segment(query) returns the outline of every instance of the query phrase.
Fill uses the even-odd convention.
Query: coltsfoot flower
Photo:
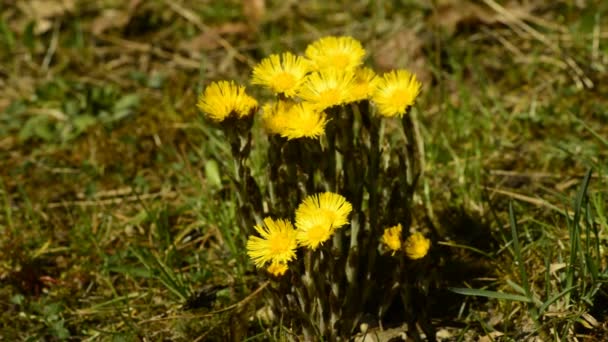
[[[355,102],[370,99],[375,89],[377,83],[379,79],[371,68],[365,67],[355,70],[355,76],[352,90],[348,101],[351,102]]]
[[[314,250],[324,242],[330,238],[333,232],[331,221],[331,217],[325,213],[320,212],[310,215],[300,215],[299,219],[296,219],[297,233],[296,238],[299,244]]]
[[[328,68],[332,68],[342,70],[351,70],[362,64],[366,53],[360,42],[352,37],[346,36],[329,36],[320,39],[312,43],[306,48],[305,53],[306,57],[311,61],[317,70],[322,70]]]
[[[214,121],[219,122],[224,121],[229,115],[235,115],[240,118],[251,115],[255,112],[258,104],[256,100],[245,93],[245,87],[237,85],[232,81],[221,81],[214,82],[207,86],[199,98],[197,106],[207,117]]]
[[[401,237],[402,227],[400,223],[398,225],[385,229],[381,241],[392,251],[392,255],[394,255],[396,251],[400,251],[402,243],[401,242]]]
[[[278,262],[272,262],[270,266],[267,268],[267,272],[275,276],[282,276],[288,269],[288,267],[286,263]]]
[[[299,103],[292,106],[287,113],[287,119],[282,131],[280,134],[289,140],[306,137],[311,138],[317,138],[325,133],[325,127],[327,122],[325,113],[316,109],[314,106],[308,103]]]
[[[272,91],[279,94],[283,94],[288,97],[293,97],[303,83],[306,75],[310,70],[310,62],[304,58],[288,52],[280,54],[274,54],[262,60],[258,65],[254,67],[252,74],[252,84],[258,84],[267,87]]]
[[[267,131],[272,134],[277,134],[289,140],[301,138],[318,138],[325,133],[325,127],[327,123],[326,114],[309,103],[293,103],[280,101],[275,104],[268,104],[263,107],[263,120]]]
[[[354,72],[350,70],[327,69],[319,72],[314,72],[308,76],[305,82],[298,93],[300,98],[314,105],[317,109],[322,110],[334,106],[341,105],[349,101],[354,85]]]
[[[283,101],[279,100],[278,102],[265,104],[262,108],[262,118],[266,131],[271,134],[282,134],[286,127],[289,122],[288,114],[290,109],[295,103],[288,101]]]
[[[283,263],[285,264],[296,257],[295,251],[297,247],[296,232],[291,222],[281,219],[274,220],[269,217],[264,219],[264,226],[256,225],[255,230],[259,233],[261,237],[254,236],[250,236],[247,243],[247,253],[254,262],[257,267],[263,267],[266,262]]]
[[[431,244],[430,240],[420,233],[414,233],[407,238],[404,244],[405,246],[405,251],[407,255],[410,259],[418,259],[423,258],[427,254]]]
[[[398,116],[402,117],[406,112],[407,108],[413,104],[420,91],[421,86],[420,82],[416,79],[415,75],[406,70],[397,70],[386,73],[379,79],[372,97],[373,101],[377,107],[379,115],[390,117]]]
[[[296,211],[297,240],[300,245],[315,249],[321,244],[329,239],[336,229],[348,224],[348,216],[352,210],[352,205],[341,195],[329,192],[316,194],[306,197],[303,202],[299,205]]]

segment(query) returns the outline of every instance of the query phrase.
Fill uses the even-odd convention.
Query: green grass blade
[[[9,52],[13,50],[15,43],[15,35],[14,35],[6,21],[5,21],[3,17],[0,21],[0,37],[5,46],[5,47]]]
[[[511,201],[509,203],[509,217],[512,234],[513,246],[516,261],[518,265],[522,282],[522,286],[525,291],[525,293],[529,300],[532,301],[532,296],[528,279],[527,273],[525,269],[524,260],[522,256],[517,232],[517,221],[514,214],[513,205]]]
[[[449,290],[455,293],[469,296],[473,296],[484,297],[502,300],[517,301],[521,302],[532,303],[532,300],[526,296],[515,294],[486,290],[466,288],[449,288]]]
[[[481,250],[467,245],[460,244],[450,241],[439,241],[438,244],[441,245],[455,248],[459,248],[463,249],[468,250],[481,255],[490,259],[495,259],[492,255]]]
[[[587,130],[597,139],[601,142],[608,147],[608,140],[599,133],[593,129],[582,120],[575,116],[574,115],[574,119],[577,121]]]
[[[526,293],[525,289],[518,284],[509,279],[506,280],[506,281],[508,285],[516,291],[523,295],[526,295]]]
[[[586,173],[576,198],[574,209],[574,220],[577,225],[580,218],[581,213],[581,209],[584,203],[591,178],[592,174],[592,170],[590,168]]]
[[[0,196],[2,197],[4,210],[6,218],[6,221],[7,227],[12,234],[13,229],[11,205],[9,195],[5,188],[3,180],[0,177]]]
[[[586,173],[574,203],[574,215],[572,220],[569,224],[570,242],[571,246],[569,263],[567,273],[566,288],[573,287],[575,270],[578,259],[578,255],[580,251],[580,223],[581,211],[586,195],[592,173],[591,168]],[[569,291],[566,297],[569,303]]]
[[[546,255],[545,253],[544,264],[545,271],[544,278],[545,292],[547,295],[552,292],[551,289],[552,286],[551,281],[551,264],[552,256],[553,254],[551,249],[545,247],[547,251]]]
[[[572,287],[566,288],[566,289],[551,297],[544,302],[539,308],[539,314],[541,315],[547,310],[549,306],[564,296],[568,294],[574,289],[578,286],[574,286]]]
[[[135,247],[131,247],[130,250],[145,267],[169,290],[183,301],[188,297],[188,292],[187,290],[177,275],[160,260],[154,255],[140,248]]]
[[[601,265],[601,261],[599,251],[599,235],[594,223],[594,219],[592,209],[592,204],[589,200],[586,203],[586,213],[584,222],[585,226],[586,236],[585,260],[588,270],[591,274],[593,282],[594,284],[596,282],[599,276],[599,265]],[[592,235],[593,233],[593,242],[590,241]]]

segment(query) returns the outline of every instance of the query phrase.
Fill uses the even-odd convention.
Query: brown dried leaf
[[[0,150],[4,150],[8,151],[10,150],[15,146],[17,142],[17,138],[13,136],[10,136],[0,139]]]
[[[219,36],[229,34],[248,34],[250,30],[249,26],[240,22],[234,22],[232,23],[227,23],[214,27],[212,27],[208,30],[189,40],[179,44],[179,49],[185,51],[192,53],[202,50],[212,50],[220,47],[221,45],[217,38]]]
[[[94,19],[91,25],[91,32],[95,35],[99,35],[103,33],[109,29],[116,28],[121,28],[125,27],[128,23],[137,7],[141,2],[141,0],[131,0],[128,5],[126,9],[115,9],[113,8],[102,11],[101,15]]]
[[[407,338],[407,334],[408,328],[407,324],[400,325],[402,326],[382,330],[378,328],[372,328],[353,337],[355,342],[386,342],[390,341],[399,340],[403,341]]]
[[[123,27],[128,23],[129,19],[129,15],[125,11],[114,9],[107,9],[102,12],[100,16],[96,17],[93,21],[91,25],[91,31],[94,35],[98,35],[103,33],[107,30],[113,28],[119,28]]]
[[[445,29],[450,35],[454,34],[458,26],[462,24],[473,25],[491,25],[516,20],[524,19],[530,17],[532,12],[536,9],[537,5],[532,2],[522,3],[518,1],[509,1],[504,5],[505,9],[514,16],[511,18],[507,18],[496,12],[487,6],[467,1],[451,0],[445,0],[439,2],[431,22],[436,25]]]
[[[261,21],[264,16],[266,11],[266,7],[265,0],[243,0],[243,12],[244,16],[248,19],[247,24],[253,29],[257,30]]]
[[[504,334],[504,333],[497,331],[493,331],[488,334],[489,335],[481,336],[478,341],[481,342],[491,342],[496,341],[497,338],[503,336]]]
[[[3,112],[8,108],[12,101],[8,98],[0,98],[0,112]],[[0,85],[2,85],[2,82],[0,82]]]
[[[28,22],[34,21],[36,24],[34,30],[35,34],[41,34],[47,32],[52,26],[52,19],[63,16],[67,13],[72,12],[75,8],[75,0],[31,0],[29,1],[21,1],[17,2],[17,7],[23,12],[25,21]]]
[[[397,32],[390,37],[383,41],[381,45],[375,48],[372,57],[379,70],[389,70],[401,68],[405,68],[416,74],[417,78],[423,83],[430,81],[431,76],[426,64],[426,59],[422,50],[423,46],[423,42],[412,29],[404,29]]]
[[[431,23],[443,28],[451,35],[455,33],[457,26],[462,23],[469,22],[482,22],[488,18],[493,16],[495,13],[487,8],[471,2],[449,0],[447,1],[440,1],[432,18]]]
[[[65,13],[73,11],[75,7],[75,0],[31,0],[29,1],[21,1],[16,4],[24,14],[32,19],[54,18],[65,14]]]

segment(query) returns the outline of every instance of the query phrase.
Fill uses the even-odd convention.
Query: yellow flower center
[[[326,225],[320,224],[316,224],[308,230],[308,239],[313,245],[317,245],[322,242],[323,242],[328,239],[330,231],[328,230]]]
[[[277,90],[282,91],[290,89],[294,87],[296,83],[294,76],[290,73],[283,71],[282,71],[275,76],[274,83],[273,87]]]
[[[343,53],[338,53],[340,54],[333,55],[331,58],[331,65],[336,68],[343,68],[347,67],[350,63],[350,58],[347,54]]]
[[[405,107],[409,102],[408,98],[406,95],[407,92],[402,89],[396,88],[398,89],[393,89],[389,97],[390,100],[388,102],[395,106],[401,107]]]
[[[353,88],[351,92],[351,97],[358,100],[367,97],[369,92],[369,85],[370,84],[361,82],[361,83],[356,84]]]
[[[341,101],[341,95],[339,90],[334,88],[335,89],[327,89],[319,93],[319,101],[317,102],[330,106],[339,104]]]
[[[326,218],[327,218],[328,222],[329,222],[333,225],[335,222],[337,218],[337,217],[336,213],[332,210],[326,209],[320,209],[321,213],[322,216]]]
[[[420,233],[415,233],[408,238],[406,242],[406,247],[405,249],[406,253],[410,259],[418,259],[422,258],[427,254],[430,247],[430,240],[425,237]]]
[[[273,237],[270,241],[270,249],[272,254],[280,254],[286,252],[289,248],[289,243],[290,241],[288,237],[284,234],[277,234],[277,235]]]
[[[314,115],[315,114],[310,114],[312,115],[308,117],[304,120],[300,120],[299,126],[298,129],[299,129],[303,132],[313,133],[315,131],[319,129],[319,118],[318,120],[315,116],[311,116]]]
[[[389,248],[393,250],[397,250],[400,249],[401,245],[401,242],[398,235],[391,235],[387,237],[385,241]]]

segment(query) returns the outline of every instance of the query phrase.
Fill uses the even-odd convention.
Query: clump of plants
[[[240,233],[249,235],[246,248],[253,264],[271,280],[267,300],[276,318],[292,336],[301,336],[307,340],[322,338],[332,340],[347,339],[358,331],[368,315],[381,324],[388,312],[394,312],[409,325],[412,336],[417,339],[416,322],[431,336],[433,332],[425,313],[425,292],[428,286],[428,254],[432,243],[425,233],[413,224],[412,200],[423,166],[422,145],[415,113],[410,110],[422,86],[408,70],[395,70],[380,74],[363,64],[366,52],[359,41],[347,36],[329,36],[310,43],[303,56],[288,52],[270,55],[253,68],[251,83],[265,88],[273,94],[273,100],[262,104],[246,93],[245,87],[232,81],[220,81],[209,84],[200,96],[198,106],[208,119],[218,124],[230,143],[234,164],[233,182],[237,200]],[[252,129],[254,120],[261,120],[268,137],[266,180],[259,183],[252,175],[249,160],[253,144]]]

